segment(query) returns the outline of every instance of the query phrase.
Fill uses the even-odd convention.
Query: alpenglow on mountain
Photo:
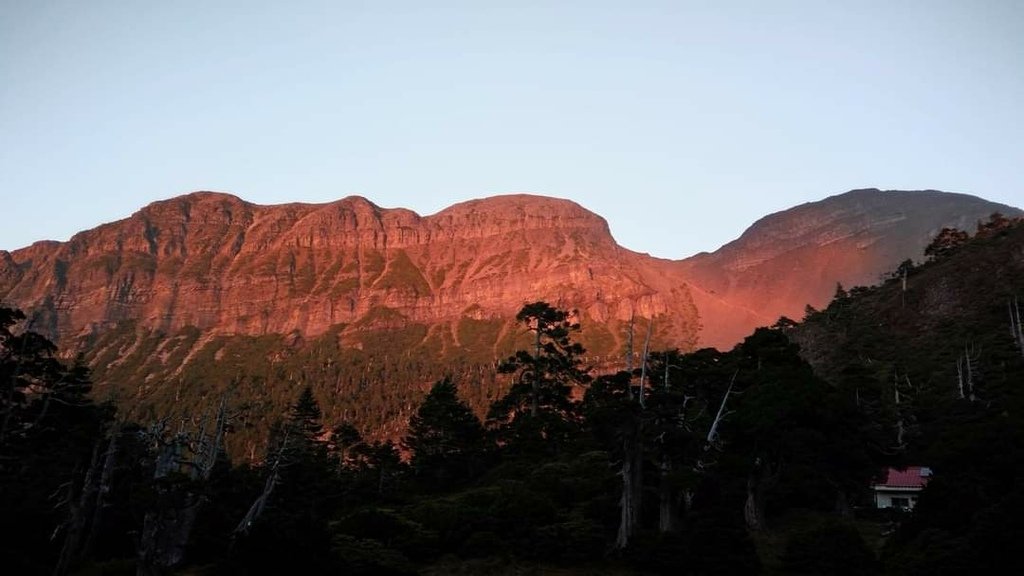
[[[904,259],[921,259],[924,247],[943,226],[970,229],[994,212],[1019,216],[1020,210],[967,195],[928,191],[903,191],[856,190],[767,216],[720,250],[677,261],[654,258],[618,246],[601,217],[568,200],[526,195],[501,196],[461,203],[426,217],[404,209],[385,209],[357,196],[325,204],[256,205],[227,194],[200,192],[150,204],[128,218],[79,233],[66,242],[40,242],[12,252],[0,251],[0,301],[27,311],[32,328],[56,339],[66,351],[82,352],[93,368],[99,387],[156,406],[187,389],[199,394],[235,386],[294,388],[294,382],[315,380],[338,400],[324,411],[345,416],[370,395],[395,408],[379,419],[382,428],[408,413],[396,388],[412,389],[414,397],[424,383],[457,365],[470,374],[482,374],[522,344],[524,335],[513,319],[523,303],[543,300],[561,308],[578,310],[582,341],[594,366],[622,363],[630,320],[642,331],[653,321],[653,348],[731,347],[755,327],[773,323],[782,315],[801,318],[805,307],[826,304],[840,282],[845,286],[872,284]],[[484,406],[495,390],[484,385],[474,403]]]

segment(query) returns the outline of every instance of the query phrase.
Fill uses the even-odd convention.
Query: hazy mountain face
[[[681,262],[682,274],[692,285],[704,328],[701,335],[702,344],[727,347],[742,339],[754,326],[774,323],[782,315],[800,320],[807,305],[821,307],[831,299],[839,282],[845,287],[874,285],[906,259],[922,260],[925,247],[944,226],[972,231],[995,211],[1008,216],[1021,215],[1021,210],[971,196],[931,191],[857,190],[766,216],[747,229],[740,238],[709,254],[698,255]]]

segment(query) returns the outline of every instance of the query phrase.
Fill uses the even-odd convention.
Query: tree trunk
[[[642,497],[643,478],[642,473],[642,446],[640,442],[640,435],[641,431],[637,425],[632,434],[627,434],[623,441],[623,450],[622,467],[620,473],[622,480],[622,494],[620,500],[620,523],[615,545],[619,549],[623,549],[628,545],[639,522]]]
[[[184,560],[185,552],[192,526],[196,518],[199,506],[199,499],[190,493],[186,498],[187,504],[181,507],[176,506],[147,513],[144,518],[143,528],[140,540],[141,544],[136,572],[137,576],[157,576],[169,573]]]
[[[91,554],[95,538],[101,527],[103,512],[107,504],[106,499],[112,488],[114,470],[116,466],[119,448],[118,442],[122,430],[118,424],[113,430],[107,448],[97,490],[91,525],[82,552],[82,557],[87,557]]]
[[[76,495],[74,491],[74,479],[68,486],[67,504],[68,508],[68,519],[65,525],[66,533],[54,572],[54,576],[61,576],[68,573],[71,567],[80,557],[80,546],[89,517],[95,494],[97,489],[96,485],[100,460],[99,456],[103,441],[101,437],[94,445],[89,467],[86,471],[80,492]]]
[[[729,414],[726,410],[726,403],[732,390],[736,378],[738,374],[738,369],[734,373],[714,419],[710,427],[705,440],[708,445],[715,445],[718,439],[718,428],[723,419]]]
[[[672,464],[671,459],[663,455],[660,466],[659,489],[659,531],[663,533],[671,532],[675,530],[676,518],[674,490],[671,484],[671,479],[670,475],[672,468]]]
[[[147,511],[144,517],[142,531],[140,536],[137,569],[137,576],[152,576],[167,573],[183,561],[191,532],[204,499],[199,490],[202,484],[209,480],[217,460],[227,420],[225,404],[222,399],[215,418],[212,440],[206,434],[208,419],[204,416],[202,427],[194,444],[192,456],[188,463],[188,480],[159,487],[156,509]],[[169,442],[162,443],[154,473],[154,480],[165,478],[182,464],[182,454],[189,437],[180,433]]]
[[[536,332],[536,336],[534,362],[531,386],[531,417],[536,417],[539,409],[539,387],[540,370],[541,334],[540,326],[538,326]]]
[[[631,311],[627,338],[626,353],[626,369],[629,376],[629,382],[627,388],[627,401],[633,401],[633,389],[632,385],[634,349],[633,343],[634,339],[634,333],[635,311]]]
[[[902,271],[901,280],[902,287],[901,294],[901,307],[905,308],[907,287],[908,270],[905,266]]]
[[[645,340],[642,359],[641,374],[639,389],[639,397],[641,408],[645,408],[645,385],[647,364],[649,352],[649,348],[653,325],[653,317],[648,324],[648,328]]]
[[[835,510],[838,516],[842,518],[847,519],[852,517],[852,510],[850,506],[848,496],[845,491],[837,487],[836,490],[836,497]]]
[[[633,496],[633,487],[632,460],[631,456],[628,452],[628,446],[625,446],[627,451],[623,456],[620,474],[622,479],[622,488],[620,500],[620,523],[614,548],[623,549],[627,546],[632,535],[632,530],[635,523],[634,517],[635,509],[635,505],[632,500]]]
[[[899,390],[899,384],[898,375],[894,370],[894,403],[897,420],[896,424],[897,426],[897,449],[901,450],[906,447],[904,441],[905,429],[901,406],[901,396]]]
[[[1018,299],[1014,297],[1013,302],[1008,302],[1008,306],[1011,325],[1011,334],[1015,343],[1023,356],[1024,354],[1024,327],[1022,327],[1022,322]]]
[[[763,487],[759,478],[760,472],[755,470],[748,476],[747,483],[747,495],[744,510],[744,516],[746,523],[748,529],[753,532],[758,532],[764,529],[764,516]]]
[[[256,519],[261,515],[271,494],[277,483],[278,477],[277,471],[275,466],[265,482],[264,489],[247,511],[247,513],[233,531],[232,538],[248,533]]]
[[[233,531],[232,535],[232,539],[248,533],[254,523],[259,517],[265,509],[267,502],[277,484],[279,477],[279,470],[282,464],[283,458],[288,446],[289,436],[287,430],[279,448],[275,456],[273,463],[270,467],[270,473],[266,479],[263,491],[256,499],[247,511],[245,515]]]

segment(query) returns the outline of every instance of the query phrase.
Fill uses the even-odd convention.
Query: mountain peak
[[[474,228],[489,227],[491,233],[498,234],[514,229],[528,230],[542,228],[589,229],[598,234],[610,236],[609,228],[605,219],[570,200],[552,197],[529,194],[509,194],[471,200],[455,204],[427,218],[433,222],[444,223],[445,226],[466,226]]]
[[[928,190],[905,191],[872,189],[853,190],[768,215],[755,222],[738,238],[712,253],[699,254],[685,261],[684,266],[696,285],[727,301],[758,313],[762,323],[770,323],[782,315],[800,318],[806,305],[820,306],[828,302],[838,282],[845,286],[872,285],[879,281],[879,274],[894,269],[902,260],[922,258],[925,247],[944,226],[970,230],[997,210],[1007,216],[1022,215],[1019,209],[987,201],[971,195]],[[742,337],[744,332],[729,330],[712,335],[718,328],[710,325],[706,335],[712,342],[724,344]]]
[[[142,208],[140,212],[149,209],[159,209],[165,206],[173,206],[207,204],[252,205],[237,196],[229,193],[214,191],[204,191],[196,191],[161,200],[154,201]]]
[[[360,195],[349,195],[335,201],[322,204],[312,204],[312,206],[340,206],[378,211],[383,210],[383,208],[367,198]]]

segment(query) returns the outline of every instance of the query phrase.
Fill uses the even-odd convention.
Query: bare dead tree
[[[675,522],[676,516],[675,512],[676,504],[673,487],[670,481],[670,475],[673,468],[673,463],[671,458],[667,454],[663,452],[659,462],[659,483],[658,487],[659,505],[659,532],[663,533],[672,532],[675,528]],[[663,442],[664,433],[660,436]]]
[[[905,427],[900,406],[901,404],[901,397],[899,389],[899,382],[898,375],[894,370],[894,384],[893,388],[894,392],[894,400],[897,417],[897,440],[896,445],[897,449],[903,449],[905,446],[904,438],[905,434]]]
[[[622,436],[623,455],[619,474],[622,479],[622,492],[620,498],[620,522],[614,548],[622,549],[627,546],[639,522],[642,499],[643,473],[643,415],[630,413],[630,417],[624,428]],[[628,371],[627,388],[627,403],[632,405],[633,351],[633,337],[635,322],[635,313],[631,313],[627,345],[627,367]],[[641,411],[645,408],[644,391],[644,383],[651,327],[649,323],[647,343],[645,343],[639,393],[639,402]]]
[[[732,413],[726,411],[726,403],[732,391],[738,373],[738,369],[734,373],[714,419],[706,437],[706,447],[717,447],[719,443],[718,427],[725,417]]]
[[[671,474],[674,468],[674,461],[663,448],[659,463],[659,483],[658,487],[659,509],[659,532],[664,533],[671,532],[676,529],[677,509],[681,503],[687,510],[691,500],[691,491],[687,490],[677,491],[671,480]],[[685,411],[692,396],[684,396],[681,409],[674,419],[673,425],[684,429],[689,430]],[[656,440],[659,444],[665,445],[665,432],[663,431]]]
[[[1022,319],[1018,299],[1015,295],[1011,303],[1008,300],[1008,309],[1010,318],[1011,336],[1023,357],[1024,355],[1024,328],[1022,328]]]
[[[157,454],[153,477],[162,500],[171,500],[171,504],[160,502],[145,514],[139,541],[137,572],[139,576],[162,574],[184,561],[186,546],[199,511],[205,500],[199,488],[208,481],[221,454],[223,438],[230,418],[227,411],[226,400],[222,397],[214,416],[211,432],[210,413],[201,416],[198,433],[189,433],[184,419],[180,422],[178,432],[167,435],[166,418],[151,427],[150,435]],[[172,479],[172,473],[181,475]]]
[[[670,390],[669,373],[670,368],[678,369],[682,367],[672,364],[668,361],[668,357],[666,354],[664,367],[663,382],[664,390],[666,391]]]
[[[56,528],[51,536],[51,540],[56,540],[60,533],[64,532],[64,538],[58,560],[53,572],[54,576],[62,576],[68,573],[71,567],[79,558],[80,544],[91,510],[94,499],[102,445],[102,439],[98,439],[94,445],[90,462],[81,484],[76,493],[76,480],[70,480],[61,486],[66,490],[63,498],[56,503],[56,508],[66,506],[68,510],[67,520]]]
[[[535,349],[533,358],[533,362],[531,384],[532,389],[531,400],[531,416],[535,418],[539,410],[540,378],[540,363],[542,344],[541,337],[542,331],[539,317],[536,321],[536,326],[531,327],[535,333]]]
[[[768,458],[756,457],[754,463],[753,468],[748,476],[746,485],[747,495],[744,506],[744,518],[749,531],[758,532],[764,529],[765,525],[764,496],[766,490],[778,480],[782,465],[780,461],[773,465]]]
[[[634,355],[634,338],[635,316],[635,309],[631,309],[631,313],[628,327],[626,351],[626,369],[630,378],[630,382],[627,388],[627,399],[632,401],[633,397],[632,382]]]
[[[901,278],[901,307],[905,308],[906,304],[906,300],[907,284],[908,274],[910,266],[905,264],[900,266]]]
[[[619,475],[622,480],[622,490],[620,498],[620,522],[615,544],[616,548],[621,549],[625,548],[631,539],[640,520],[640,512],[642,504],[643,474],[643,418],[637,417],[629,423],[623,433],[623,453]]]
[[[270,465],[270,471],[265,482],[263,490],[250,507],[242,519],[233,531],[232,537],[236,538],[247,534],[255,522],[262,514],[270,497],[279,481],[280,475],[280,470],[284,465],[285,455],[288,449],[289,437],[289,432],[287,428],[281,443]]]
[[[957,357],[958,393],[960,399],[966,399],[972,402],[976,401],[975,388],[975,382],[976,364],[981,354],[975,351],[973,344],[965,344],[963,354]]]
[[[639,400],[641,408],[645,408],[645,384],[650,342],[653,328],[653,317],[649,322],[643,351],[641,370],[641,375],[639,387]]]
[[[894,368],[893,393],[893,408],[896,420],[896,445],[892,448],[893,454],[902,451],[906,448],[906,437],[910,424],[913,420],[913,416],[911,412],[908,404],[913,398],[907,391],[913,390],[914,387],[908,375],[904,374],[901,380],[898,370]]]
[[[114,474],[120,452],[120,441],[123,430],[124,421],[117,421],[112,426],[101,472],[91,524],[82,553],[82,557],[90,556],[94,545],[95,539],[102,524],[103,512],[109,505],[107,500],[113,488]]]
[[[668,481],[668,477],[673,467],[671,459],[663,457],[660,463],[661,482],[659,486],[659,530],[665,532],[673,530],[675,523],[675,508],[677,503],[681,503],[684,509],[688,509],[692,501],[693,494],[691,490],[682,490],[677,499],[673,498],[671,486]],[[733,375],[712,422],[704,438],[702,453],[692,465],[692,470],[698,474],[704,473],[711,464],[709,458],[711,454],[722,451],[723,446],[718,431],[721,424],[732,412],[727,409],[727,403],[730,396],[734,394],[733,390],[739,370],[736,370]],[[682,412],[678,415],[679,425],[692,432],[685,415],[689,402],[693,400],[695,396],[683,396]],[[698,413],[688,420],[693,421],[699,420],[706,410],[702,405]]]

